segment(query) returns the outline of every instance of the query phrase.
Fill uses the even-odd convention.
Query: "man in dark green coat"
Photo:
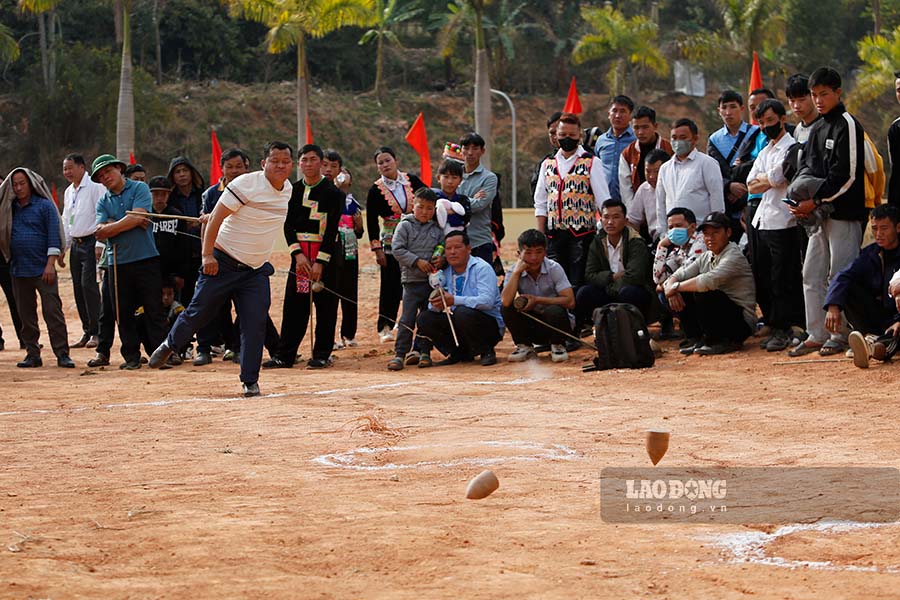
[[[652,276],[652,257],[646,244],[639,233],[628,227],[626,218],[627,210],[623,202],[616,200],[608,200],[602,205],[601,214],[602,231],[593,240],[588,253],[585,276],[585,284],[578,291],[576,297],[576,317],[579,325],[590,324],[594,309],[612,303],[627,303],[636,306],[650,323],[655,310]]]

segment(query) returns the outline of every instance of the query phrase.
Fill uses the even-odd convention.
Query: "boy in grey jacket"
[[[390,360],[387,366],[389,370],[402,370],[405,364],[419,364],[419,353],[411,351],[412,345],[413,331],[419,312],[427,309],[428,299],[432,290],[429,280],[429,275],[443,267],[442,246],[444,236],[443,229],[434,218],[437,196],[430,188],[420,188],[414,195],[413,212],[404,217],[395,230],[392,242],[392,251],[401,268],[401,279],[403,287],[402,310],[395,345],[395,357]]]

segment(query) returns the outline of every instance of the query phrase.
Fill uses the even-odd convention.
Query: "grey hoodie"
[[[405,283],[422,282],[427,281],[428,275],[415,266],[416,260],[421,259],[430,261],[436,247],[444,241],[444,232],[435,219],[422,223],[416,220],[413,214],[407,214],[402,218],[395,231],[392,242],[392,254],[401,266],[401,281]]]
[[[46,183],[40,175],[25,167],[18,167],[11,170],[0,186],[0,253],[8,262],[11,256],[10,249],[12,218],[12,203],[17,201],[12,186],[12,175],[17,172],[23,172],[29,179],[32,189],[32,193],[36,196],[44,197],[52,202],[52,195]],[[64,240],[66,239],[61,217],[58,219],[60,231],[61,246],[59,260],[61,264],[65,255],[65,247]]]

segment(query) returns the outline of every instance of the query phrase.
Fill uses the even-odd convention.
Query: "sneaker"
[[[406,366],[413,366],[417,365],[420,359],[420,353],[414,350],[408,353],[405,357],[404,362]]]
[[[345,348],[345,346],[342,340],[338,340],[334,342],[333,347],[333,351],[340,350]]]
[[[481,355],[480,362],[481,366],[491,366],[497,364],[497,360],[496,353],[492,350]]]
[[[71,345],[71,348],[82,348],[86,346],[88,342],[92,338],[88,334],[84,334],[78,341]]]
[[[185,351],[181,353],[181,356],[186,360],[192,360],[193,356],[193,347],[189,345]]]
[[[679,352],[683,355],[687,356],[695,353],[696,351],[705,346],[705,344],[702,340],[698,340],[694,339],[692,344],[683,346],[680,344]]]
[[[323,369],[329,366],[329,360],[317,359],[312,359],[308,360],[306,367],[308,369],[314,370]]]
[[[523,362],[536,356],[536,353],[532,345],[525,344],[517,344],[516,348],[508,357],[508,362]]]
[[[395,356],[389,361],[387,365],[387,369],[393,371],[401,371],[404,367],[404,362],[403,357],[399,356]]]
[[[290,368],[294,365],[285,361],[277,357],[272,357],[271,359],[262,363],[262,368],[268,369],[277,368]]]
[[[257,382],[252,383],[242,383],[242,393],[244,397],[254,397],[260,395],[260,390]]]
[[[768,340],[764,349],[769,352],[778,352],[786,350],[790,345],[790,338],[788,332],[781,330],[776,330],[772,336]]]
[[[379,333],[380,343],[386,343],[393,340],[393,335],[391,330],[389,326],[385,326]]]
[[[85,347],[90,349],[95,348],[99,345],[99,339],[97,335],[92,335],[86,344]]]
[[[535,344],[533,347],[534,353],[539,354],[550,351],[550,345],[548,344]]]
[[[95,357],[87,362],[87,366],[95,368],[102,366],[107,366],[110,364],[108,355],[98,352]]]
[[[213,356],[220,356],[224,354],[225,350],[226,349],[222,346],[211,346],[210,350],[210,354]]]
[[[233,361],[236,354],[235,351],[228,349],[222,356],[222,360],[225,361]]]
[[[567,361],[569,357],[567,352],[565,346],[561,344],[551,344],[551,360],[556,363],[563,362]]]
[[[854,331],[849,334],[848,340],[850,347],[850,351],[852,351],[852,357],[854,365],[859,368],[864,369],[868,368],[870,359],[872,355],[872,344],[860,331]]]
[[[358,343],[355,339],[355,338],[348,339],[346,338],[342,338],[343,343],[345,347],[357,347]]]
[[[138,370],[141,368],[141,364],[140,360],[135,360],[133,361],[127,361],[119,365],[119,370],[127,370],[131,371],[134,370]],[[158,367],[152,367],[155,368],[159,368],[163,366],[161,363]],[[154,351],[154,356],[156,353]]]
[[[709,344],[705,344],[694,350],[695,353],[704,356],[720,355],[734,352],[741,349],[742,345],[734,342],[718,342],[720,343]]]
[[[150,368],[159,368],[165,364],[169,357],[173,353],[172,349],[168,346],[167,341],[163,341],[155,351],[151,355],[149,363]],[[138,369],[140,364],[138,361]]]
[[[192,362],[193,366],[202,366],[207,365],[212,363],[212,353],[198,352],[196,356]]]
[[[74,368],[75,364],[72,360],[68,354],[62,354],[57,357],[57,363],[58,367],[63,368]]]

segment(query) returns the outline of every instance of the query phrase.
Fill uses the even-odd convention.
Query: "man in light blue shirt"
[[[617,200],[621,199],[619,187],[618,172],[620,156],[625,149],[637,139],[631,127],[631,116],[634,109],[634,103],[629,97],[622,95],[613,97],[608,113],[610,128],[599,137],[594,148],[594,153],[601,161],[609,188],[611,198]]]
[[[429,310],[420,312],[417,322],[418,342],[421,354],[419,366],[431,366],[430,352],[433,346],[448,357],[437,366],[450,365],[481,355],[481,366],[489,366],[497,363],[494,347],[503,338],[504,324],[501,314],[501,299],[496,276],[493,269],[487,262],[473,255],[469,236],[464,231],[452,231],[445,238],[445,256],[448,266],[438,273],[442,281],[440,290],[431,294]]]
[[[459,144],[462,148],[465,161],[463,179],[456,192],[467,196],[470,202],[471,218],[466,228],[471,240],[473,255],[482,259],[489,263],[493,262],[494,247],[491,229],[491,209],[498,190],[498,179],[496,175],[481,164],[481,158],[485,152],[485,141],[479,134],[471,132],[461,138]]]

